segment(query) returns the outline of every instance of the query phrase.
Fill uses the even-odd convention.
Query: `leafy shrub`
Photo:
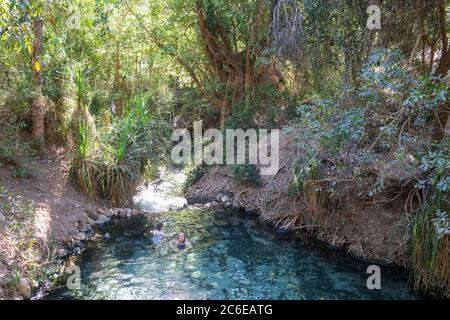
[[[193,185],[197,182],[206,174],[208,170],[208,166],[204,164],[200,165],[196,166],[192,165],[187,167],[185,170],[187,176],[185,181],[183,185],[183,192],[186,192],[189,187]]]
[[[361,71],[359,87],[348,87],[344,93],[324,99],[316,99],[313,104],[305,104],[297,107],[297,114],[300,122],[304,127],[308,127],[313,134],[319,137],[324,149],[329,150],[333,156],[339,156],[339,154],[357,146],[361,149],[366,148],[370,151],[382,152],[394,150],[398,146],[413,142],[415,136],[428,134],[429,129],[426,123],[438,106],[446,101],[447,89],[445,82],[439,81],[430,75],[417,75],[410,72],[404,59],[398,50],[376,49]]]
[[[32,171],[28,168],[30,160],[34,157],[35,153],[32,144],[23,140],[19,133],[19,129],[27,125],[23,122],[18,122],[0,120],[0,126],[3,130],[0,134],[0,161],[5,163],[11,166],[14,175],[21,178],[29,177]]]
[[[426,291],[437,292],[441,292],[445,295],[450,294],[450,276],[448,272],[448,268],[450,261],[450,220],[447,213],[450,212],[450,201],[448,196],[450,188],[450,154],[448,148],[442,148],[442,152],[431,152],[422,158],[420,168],[424,176],[416,183],[416,189],[420,191],[421,197],[421,205],[419,209],[413,217],[411,233],[412,243],[412,248],[411,263],[415,287],[424,289]]]
[[[72,170],[72,176],[79,189],[92,198],[104,198],[113,206],[128,204],[134,194],[137,187],[149,166],[147,161],[152,160],[152,166],[156,166],[167,151],[165,143],[169,134],[168,128],[164,123],[160,123],[156,113],[150,110],[144,102],[144,96],[135,96],[128,102],[123,117],[114,119],[110,128],[103,128],[97,139],[88,136],[86,126],[80,125],[80,136],[77,155],[74,159]],[[89,147],[96,143],[99,145],[94,149]]]
[[[261,178],[260,173],[257,166],[253,164],[244,164],[242,165],[233,165],[232,168],[233,177],[239,181],[245,183],[247,183],[258,186],[261,184]]]
[[[293,176],[291,181],[289,185],[288,191],[289,195],[293,196],[298,195],[304,192],[306,187],[312,182],[319,176],[319,163],[313,150],[305,146],[307,153],[306,157],[298,162],[294,168],[293,172]]]

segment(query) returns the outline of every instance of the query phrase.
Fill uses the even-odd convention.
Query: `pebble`
[[[96,225],[101,225],[105,223],[111,221],[109,220],[111,219],[106,216],[101,214],[100,216],[99,214],[99,217],[95,222]]]
[[[72,254],[75,256],[79,255],[80,253],[81,255],[81,249],[79,247],[75,247],[77,248],[74,248]]]
[[[91,224],[87,223],[89,224],[82,225],[84,226],[79,230],[87,234],[93,233],[92,232],[93,230]]]
[[[0,213],[0,224],[6,224],[6,219],[3,214]]]
[[[74,238],[79,241],[83,241],[86,240],[87,236],[86,233],[82,232],[79,232]]]
[[[91,211],[88,214],[88,218],[94,221],[98,219],[99,215],[97,212]]]
[[[68,250],[66,249],[59,249],[57,253],[58,257],[62,259],[68,256],[69,254]]]
[[[16,288],[18,293],[23,297],[27,299],[29,299],[31,296],[31,285],[28,279],[24,278],[21,278]]]

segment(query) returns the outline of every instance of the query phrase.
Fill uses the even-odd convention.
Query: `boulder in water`
[[[96,225],[103,225],[105,223],[111,221],[109,220],[111,219],[106,216],[101,214],[95,222]]]
[[[119,209],[118,208],[119,216],[122,218],[126,218],[127,216],[127,212],[123,210]]]

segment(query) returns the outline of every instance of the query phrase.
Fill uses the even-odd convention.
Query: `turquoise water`
[[[175,212],[161,213],[114,221],[105,227],[102,233],[110,232],[111,239],[90,243],[77,262],[81,270],[81,290],[72,291],[63,286],[57,288],[45,298],[50,299],[416,299],[420,297],[409,290],[406,272],[381,267],[381,290],[368,290],[366,284],[368,264],[357,262],[319,244],[296,239],[292,235],[277,232],[272,228],[252,218],[229,212],[212,212],[201,210],[182,210]],[[157,222],[163,222],[166,239],[161,245],[153,244],[149,232]],[[184,230],[193,248],[181,251],[174,246],[175,235]]]

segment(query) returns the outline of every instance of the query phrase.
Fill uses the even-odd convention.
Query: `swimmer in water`
[[[191,248],[192,247],[190,243],[186,238],[184,233],[182,232],[180,232],[177,237],[176,242],[176,244],[179,250],[183,250],[187,248]]]
[[[165,234],[164,233],[162,230],[162,225],[163,224],[159,223],[155,226],[155,229],[151,231],[152,235],[153,235],[152,240],[157,243],[159,243],[162,241]]]

